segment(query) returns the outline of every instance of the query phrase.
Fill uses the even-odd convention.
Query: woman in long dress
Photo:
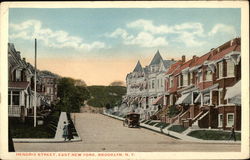
[[[66,140],[68,136],[68,126],[64,120],[63,134],[64,141],[66,141]]]

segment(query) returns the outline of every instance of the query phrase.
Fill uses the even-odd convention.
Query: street
[[[158,133],[142,128],[133,128],[123,127],[122,122],[118,120],[100,114],[90,113],[76,113],[75,116],[75,124],[82,141],[80,142],[52,143],[16,143],[14,144],[16,152],[61,152],[127,152],[225,152],[240,152],[240,144],[215,144],[199,143],[189,142],[177,139]]]

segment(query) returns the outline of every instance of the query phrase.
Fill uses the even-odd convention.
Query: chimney
[[[185,62],[186,58],[185,60],[185,55],[183,55],[182,58],[182,62]]]
[[[196,55],[193,55],[193,59],[195,60],[196,59]]]
[[[23,58],[23,61],[26,62],[26,60],[27,59]]]

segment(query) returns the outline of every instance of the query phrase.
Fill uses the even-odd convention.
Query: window
[[[20,70],[16,70],[16,81],[21,81],[21,71]]]
[[[161,87],[163,87],[163,79],[161,77]]]
[[[173,105],[173,95],[171,93],[170,98],[170,105]]]
[[[12,94],[12,105],[19,105],[20,103],[20,97],[19,92],[15,91],[13,91]]]
[[[193,73],[191,71],[190,76],[190,84],[193,84]]]
[[[227,77],[231,77],[234,76],[234,63],[230,60],[228,61],[227,62]]]
[[[149,89],[151,89],[151,82],[149,80],[148,85],[149,85]]]
[[[181,75],[179,75],[178,78],[178,87],[181,87]]]
[[[234,126],[234,113],[228,113],[227,116],[227,127],[232,127],[233,124]]]
[[[206,81],[212,81],[212,73],[209,69],[206,73]]]
[[[183,86],[187,86],[188,84],[188,74],[184,74],[183,77]]]
[[[173,77],[171,75],[170,80],[170,88],[174,87],[173,86]]]
[[[202,72],[199,72],[198,75],[198,82],[202,82]]]
[[[152,89],[154,89],[155,85],[155,83],[153,79],[152,81]]]
[[[209,105],[210,103],[210,94],[205,94],[203,98],[203,104],[205,105]]]
[[[219,74],[219,78],[222,78],[223,76],[223,62],[220,62],[218,63],[219,67],[219,71],[218,69]]]
[[[223,91],[221,91],[223,90],[219,91],[219,105],[222,104],[224,104],[223,100],[224,101]]]
[[[159,79],[157,79],[157,88],[159,88],[160,84]]]
[[[222,127],[223,125],[223,114],[218,114],[218,127]]]

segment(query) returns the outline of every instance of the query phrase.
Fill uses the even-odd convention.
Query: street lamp
[[[36,69],[37,66],[36,65],[37,61],[36,63],[37,55],[37,41],[35,38],[35,68],[34,83],[34,127],[36,127],[36,102],[37,104],[36,100],[37,101],[36,97],[37,99],[36,92],[36,85],[37,73],[36,75],[37,67]]]

